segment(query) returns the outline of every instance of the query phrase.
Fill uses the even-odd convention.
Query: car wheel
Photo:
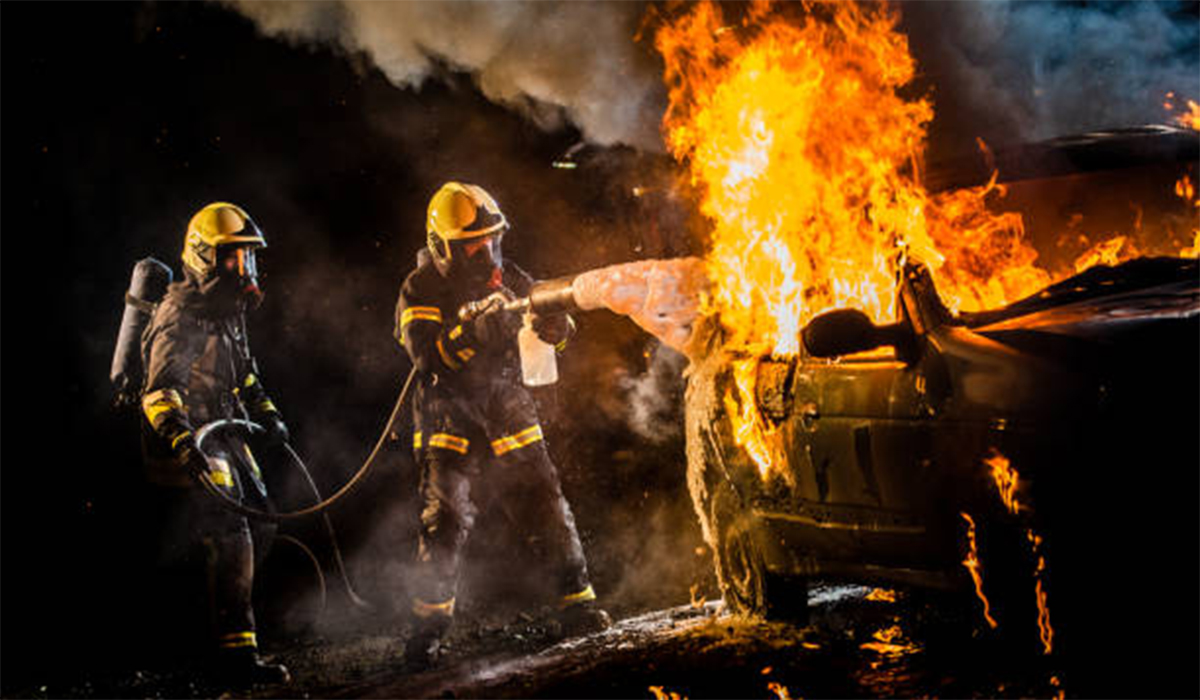
[[[773,620],[783,620],[804,625],[808,621],[807,578],[780,574],[769,570],[755,534],[757,523],[731,486],[722,483],[716,490],[712,501],[711,522],[716,539],[715,558],[717,577],[726,604],[733,612]]]

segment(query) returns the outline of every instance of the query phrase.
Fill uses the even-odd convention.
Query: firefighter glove
[[[512,314],[499,309],[494,309],[483,312],[464,325],[464,329],[469,332],[474,345],[484,348],[494,348],[499,346],[516,332],[511,319]]]
[[[174,450],[176,463],[182,468],[194,474],[206,473],[209,467],[206,459],[190,433],[186,433],[177,439]]]

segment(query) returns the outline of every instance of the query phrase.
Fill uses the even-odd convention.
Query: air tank
[[[157,304],[164,296],[173,278],[172,270],[168,266],[152,257],[148,257],[137,262],[134,266],[129,287],[125,295],[125,306],[114,352],[110,374],[110,379],[116,392],[117,404],[134,403],[141,388],[143,373],[141,353],[141,338]]]

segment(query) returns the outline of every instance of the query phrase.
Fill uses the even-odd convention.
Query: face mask
[[[456,246],[454,263],[462,273],[463,277],[467,283],[474,286],[483,285],[494,288],[499,286],[502,258],[500,236],[492,235],[460,242]]]
[[[245,301],[250,308],[257,308],[261,303],[264,295],[258,285],[255,249],[248,246],[238,246],[222,251],[218,258],[218,266],[217,270],[222,286]]]

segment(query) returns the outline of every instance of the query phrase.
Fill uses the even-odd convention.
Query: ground
[[[807,627],[748,620],[727,614],[719,601],[700,602],[626,617],[605,632],[566,641],[554,641],[545,612],[518,615],[506,621],[460,620],[449,640],[449,650],[439,666],[421,673],[407,673],[400,662],[404,629],[388,629],[364,618],[359,624],[297,638],[273,640],[263,651],[290,667],[295,677],[289,686],[252,688],[244,697],[654,697],[657,691],[669,698],[680,697],[1052,697],[1064,683],[1047,659],[1002,653],[967,600],[943,596],[925,596],[862,586],[820,585],[811,592],[812,619]],[[194,669],[180,667],[167,671],[99,674],[75,684],[39,686],[28,695],[47,697],[212,697],[223,692],[200,681]]]

